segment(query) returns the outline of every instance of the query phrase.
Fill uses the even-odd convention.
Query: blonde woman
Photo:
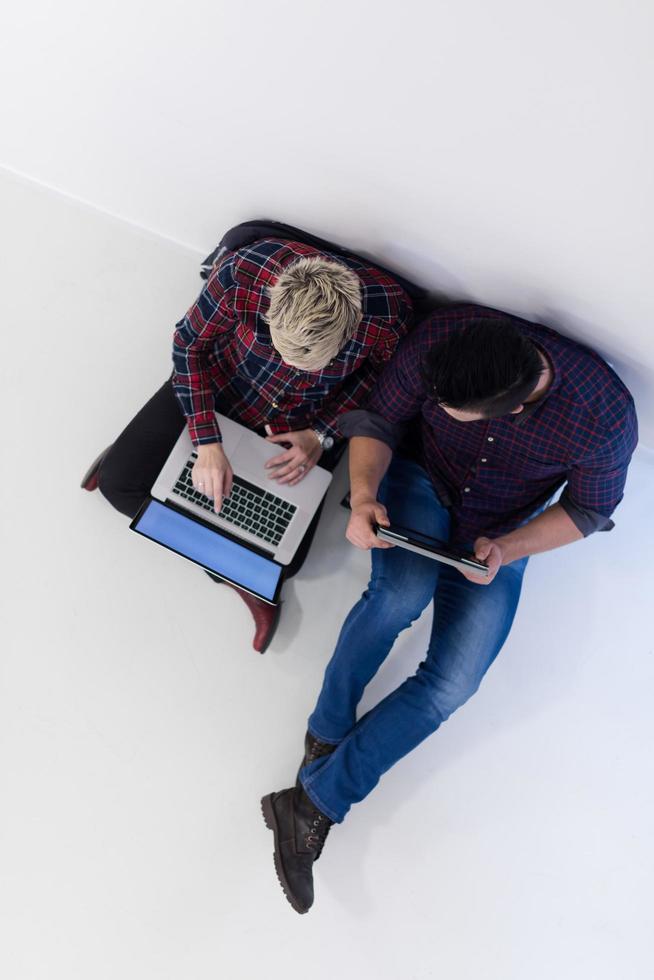
[[[338,424],[341,414],[363,406],[379,374],[412,322],[411,298],[389,274],[353,257],[331,254],[301,242],[268,238],[223,255],[193,306],[176,326],[173,343],[174,374],[141,410],[86,477],[87,490],[94,480],[113,507],[130,517],[136,515],[185,424],[199,453],[192,475],[196,489],[213,500],[217,512],[232,486],[232,469],[223,450],[215,410],[285,446],[269,463],[272,478],[281,484],[297,484],[316,463],[332,469],[345,446]],[[276,625],[275,610],[241,591],[258,625],[253,646],[263,652]],[[314,522],[286,574],[293,575],[302,563],[315,528]]]

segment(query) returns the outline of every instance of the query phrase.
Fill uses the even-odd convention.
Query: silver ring
[[[304,472],[306,469],[306,465],[302,464],[301,463],[298,467],[298,469],[300,472]]]

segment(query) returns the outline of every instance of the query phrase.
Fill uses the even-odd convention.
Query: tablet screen
[[[280,565],[258,554],[202,524],[155,500],[151,500],[131,527],[135,531],[216,573],[269,600],[273,601],[278,585],[282,569]]]

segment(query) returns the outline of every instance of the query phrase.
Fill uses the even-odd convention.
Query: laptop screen
[[[243,587],[248,590],[272,601],[275,596],[282,570],[281,565],[258,554],[202,524],[155,500],[151,500],[136,520],[130,526],[135,531]]]

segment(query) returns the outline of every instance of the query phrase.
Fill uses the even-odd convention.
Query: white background
[[[302,918],[287,906],[272,869],[271,838],[259,815],[258,797],[293,780],[305,726],[341,622],[366,579],[368,558],[345,545],[338,476],[308,564],[286,590],[281,628],[264,658],[252,653],[249,616],[234,595],[127,532],[125,520],[77,485],[83,471],[168,373],[171,327],[198,291],[197,262],[229,224],[261,213],[283,218],[378,255],[434,288],[541,318],[602,350],[633,388],[651,434],[651,249],[650,15],[645,4],[338,4],[116,4],[110,7],[36,1],[1,26],[0,163],[33,179],[0,176],[3,456],[0,490],[2,656],[0,663],[0,973],[11,980],[333,979],[650,980],[654,799],[651,761],[654,660],[651,638],[652,454],[639,449],[613,532],[532,560],[512,637],[475,698],[390,774],[330,837],[316,872],[316,906]],[[366,695],[364,709],[413,671],[426,641],[429,613],[405,636]],[[36,187],[35,179],[139,225],[140,229]]]
[[[651,231],[654,213],[651,93],[654,89],[654,7],[643,0],[510,0],[441,2],[335,0],[262,2],[117,0],[109,7],[76,0],[33,0],[8,14],[0,32],[0,163],[195,248],[208,251],[229,225],[252,217],[271,216],[366,250],[453,298],[467,297],[544,321],[598,348],[618,369],[638,398],[645,441],[654,446],[654,347],[649,340],[654,310]]]

